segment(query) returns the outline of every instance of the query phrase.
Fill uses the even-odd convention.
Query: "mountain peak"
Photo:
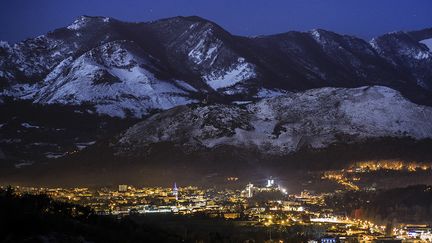
[[[177,18],[183,19],[188,21],[199,22],[211,22],[211,21],[201,17],[199,16],[194,15],[190,16],[178,16]]]
[[[0,41],[0,48],[10,48],[10,46],[8,42],[4,41]]]
[[[191,16],[178,16],[166,18],[160,19],[154,22],[183,22],[181,21],[190,22],[199,22],[212,23],[211,21],[206,19],[199,16],[194,16],[195,15]]]
[[[68,29],[73,30],[78,30],[86,27],[91,23],[108,23],[112,21],[113,19],[114,18],[99,16],[91,16],[83,15],[78,17],[77,17],[71,25],[67,26]]]
[[[332,39],[341,37],[343,36],[339,34],[328,30],[321,29],[317,28],[319,29],[313,29],[307,32],[317,41],[321,41],[325,39]]]
[[[188,29],[194,29],[194,27],[200,26],[205,28],[206,29],[212,29],[221,33],[228,33],[228,32],[217,24],[211,21],[198,16],[177,16],[175,17],[167,18],[158,20],[151,23],[158,25],[158,26],[163,25],[165,29],[166,28],[181,29],[185,28]]]

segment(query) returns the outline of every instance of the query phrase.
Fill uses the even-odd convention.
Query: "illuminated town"
[[[30,194],[45,194],[56,200],[74,203],[92,208],[97,214],[114,216],[118,218],[133,215],[182,215],[186,217],[192,217],[198,215],[211,219],[221,219],[232,222],[236,225],[243,227],[251,227],[269,231],[268,236],[271,241],[271,233],[282,232],[294,226],[299,226],[307,228],[317,236],[307,241],[311,243],[316,242],[432,242],[432,232],[430,227],[426,225],[410,225],[406,224],[392,225],[377,225],[372,222],[353,217],[349,217],[346,212],[338,211],[325,204],[325,198],[341,192],[316,194],[308,191],[304,191],[298,194],[290,194],[288,189],[279,185],[276,179],[270,178],[262,185],[248,184],[242,189],[226,189],[222,190],[206,189],[190,186],[181,186],[174,182],[171,188],[155,187],[136,188],[128,185],[119,185],[116,189],[102,188],[97,189],[83,188],[53,188],[15,187],[14,189],[19,195]],[[322,180],[335,180],[349,190],[362,190],[345,177],[343,173],[329,172],[323,174]],[[239,178],[231,177],[227,181],[235,181]],[[285,242],[281,240],[277,242]]]

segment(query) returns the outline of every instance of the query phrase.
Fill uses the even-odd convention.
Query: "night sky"
[[[0,40],[14,42],[45,33],[50,30],[68,25],[78,16],[83,15],[108,16],[127,21],[147,21],[162,18],[181,15],[185,16],[196,15],[212,20],[234,34],[250,36],[254,35],[271,34],[295,30],[305,31],[315,28],[321,28],[334,31],[339,33],[355,35],[367,39],[383,33],[398,30],[411,30],[432,27],[432,0],[211,0],[72,0],[68,1],[58,0],[0,0]]]

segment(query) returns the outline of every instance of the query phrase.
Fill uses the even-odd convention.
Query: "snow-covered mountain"
[[[227,145],[268,154],[284,155],[296,152],[303,148],[320,149],[325,148],[334,143],[360,143],[368,139],[388,137],[397,138],[411,138],[417,140],[432,138],[432,108],[415,104],[409,101],[396,91],[382,86],[373,86],[350,89],[344,88],[322,88],[310,90],[303,92],[291,93],[245,105],[180,106],[155,115],[135,125],[120,135],[117,142],[112,145],[119,155],[134,156],[145,156],[149,148],[158,144],[169,143],[185,151],[203,151]]]
[[[153,175],[152,167],[164,173],[171,169],[174,175],[180,169],[206,168],[212,173],[230,173],[236,170],[246,170],[252,162],[258,171],[265,162],[277,166],[291,163],[295,166],[323,163],[323,169],[328,164],[363,159],[382,159],[431,160],[432,137],[432,29],[409,32],[396,32],[377,37],[369,42],[358,38],[317,29],[306,32],[291,32],[268,36],[246,37],[232,35],[213,22],[197,17],[177,17],[142,23],[123,22],[112,18],[81,16],[68,26],[15,44],[0,42],[0,128],[0,178],[27,170],[31,175],[22,174],[25,179],[43,175],[51,178],[64,171],[75,176],[86,174],[96,185],[116,175],[122,180],[125,174],[147,172]],[[106,172],[106,178],[92,179],[102,171]]]
[[[167,109],[179,105],[190,103],[194,100],[188,97],[188,93],[196,90],[183,81],[157,79],[154,75],[160,71],[153,63],[152,57],[148,55],[132,42],[126,41],[113,41],[95,48],[83,54],[74,60],[70,58],[64,60],[47,75],[43,82],[43,86],[35,93],[35,102],[39,103],[50,104],[80,105],[84,103],[93,105],[98,113],[119,117],[124,117],[128,114],[133,117],[140,117],[147,114],[152,110],[159,109]]]
[[[417,85],[423,87],[425,90],[432,91],[432,51],[428,45],[432,37],[432,29],[422,31],[425,35],[419,36],[418,32],[411,33],[401,32],[397,32],[386,34],[372,40],[371,44],[379,54],[395,67],[410,76],[416,81]]]
[[[262,93],[279,93],[323,87],[358,87],[366,85],[383,85],[397,90],[416,103],[432,104],[431,50],[427,46],[432,35],[431,30],[392,33],[376,38],[369,43],[361,39],[318,29],[307,32],[290,32],[277,35],[253,37],[233,36],[216,24],[198,17],[177,17],[144,23],[133,23],[123,22],[112,18],[81,16],[68,26],[12,45],[5,42],[0,42],[0,85],[2,96],[12,96],[19,99],[27,99],[40,104],[87,105],[98,113],[119,117],[141,117],[153,111],[205,100],[229,102],[233,100],[247,101],[259,98]]]

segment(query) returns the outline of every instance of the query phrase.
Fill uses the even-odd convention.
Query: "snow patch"
[[[427,46],[430,52],[431,50],[432,52],[432,38],[428,39],[426,39],[419,42]]]
[[[185,82],[181,80],[176,80],[175,82],[182,88],[188,91],[194,92],[198,92],[198,90],[192,86]]]
[[[21,126],[27,128],[34,128],[39,129],[40,127],[41,126],[32,125],[28,123],[21,123]]]
[[[8,49],[9,50],[11,48],[8,42],[4,41],[0,41],[0,48]]]
[[[207,84],[215,90],[232,86],[240,82],[250,79],[255,78],[256,74],[254,68],[252,64],[246,62],[244,58],[238,58],[237,62],[230,66],[228,70],[216,71],[211,72],[210,74],[203,77]]]
[[[84,27],[86,23],[85,24],[85,20],[84,17],[81,17],[81,18],[74,21],[71,25],[67,26],[67,29],[72,30],[78,30]]]
[[[212,29],[207,29],[200,37],[199,42],[189,51],[188,56],[190,60],[196,64],[200,64],[206,61],[210,60],[210,65],[213,65],[217,57],[218,49],[222,46],[222,42],[219,39],[213,40],[209,37],[212,35]]]
[[[316,41],[320,41],[321,35],[317,29],[315,29],[310,32],[312,36]]]
[[[57,57],[62,55],[59,51],[55,51],[55,52],[51,54],[51,57]]]
[[[199,25],[199,23],[194,23],[190,25],[189,28],[190,29],[192,29]]]
[[[91,142],[87,142],[75,143],[75,146],[79,149],[77,150],[82,150],[90,146],[95,144],[97,142],[95,141],[89,141]]]
[[[412,57],[418,60],[420,60],[427,59],[431,57],[431,53],[429,52],[421,51],[419,51],[411,56],[414,56]]]
[[[35,163],[33,162],[21,162],[23,163],[18,163],[14,165],[15,167],[15,168],[19,169],[26,166],[29,166]]]
[[[230,103],[233,103],[231,104],[239,105],[243,105],[252,103],[254,101],[234,101]]]
[[[51,159],[55,159],[60,158],[66,155],[66,153],[58,153],[52,152],[48,152],[44,154],[46,158]]]
[[[38,91],[40,88],[40,84],[15,84],[10,87],[0,92],[0,96],[8,96],[12,97],[26,100],[33,99],[35,95]]]

